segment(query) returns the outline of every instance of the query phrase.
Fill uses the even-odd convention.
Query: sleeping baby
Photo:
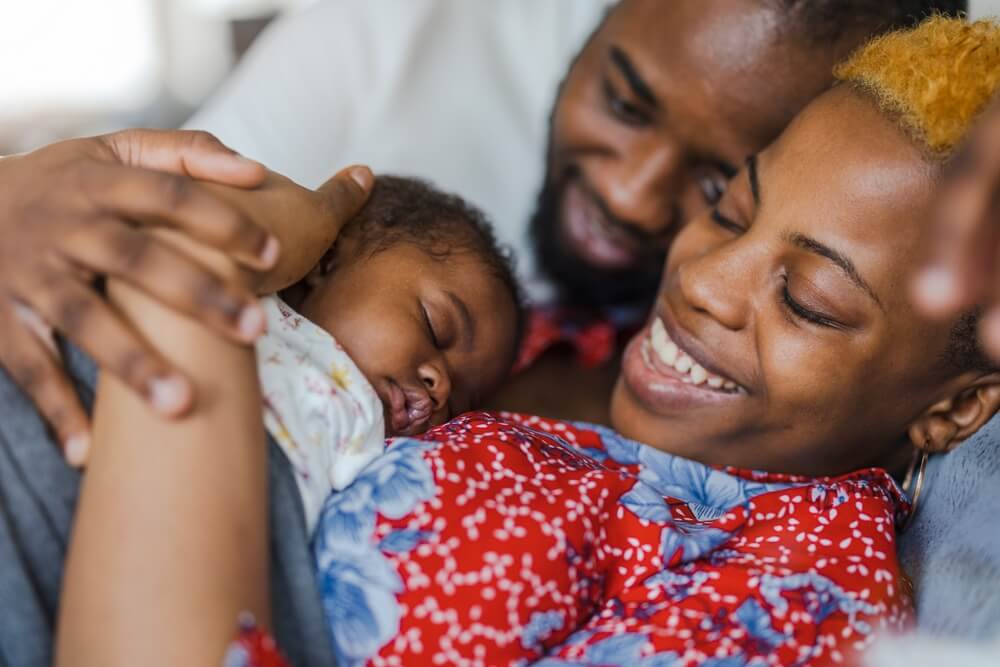
[[[417,180],[386,176],[378,178],[368,204],[340,233],[332,249],[299,287],[263,299],[269,330],[257,343],[258,366],[264,400],[265,424],[294,466],[310,533],[328,493],[346,487],[366,464],[383,452],[385,437],[417,435],[473,408],[505,378],[514,360],[521,317],[518,291],[509,258],[499,248],[483,215],[457,197],[444,194]]]

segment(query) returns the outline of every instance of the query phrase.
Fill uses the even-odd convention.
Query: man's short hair
[[[776,0],[787,11],[793,14],[792,18],[802,31],[802,37],[809,40],[835,40],[845,37],[873,35],[903,28],[913,27],[929,16],[935,14],[957,17],[968,11],[968,0]]]

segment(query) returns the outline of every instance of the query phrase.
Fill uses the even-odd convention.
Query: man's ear
[[[956,394],[933,405],[910,426],[909,435],[914,446],[931,454],[947,452],[955,448],[988,422],[1000,409],[1000,373],[991,373],[974,378],[971,382],[963,385]]]

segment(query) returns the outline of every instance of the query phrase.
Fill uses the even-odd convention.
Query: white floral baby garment
[[[261,299],[267,316],[268,332],[259,339],[256,346],[258,369],[264,402],[264,420],[268,430],[287,455],[294,469],[305,512],[307,528],[311,536],[325,500],[333,490],[341,490],[352,482],[366,465],[384,451],[385,428],[382,403],[372,386],[331,334],[297,313],[275,295]]]

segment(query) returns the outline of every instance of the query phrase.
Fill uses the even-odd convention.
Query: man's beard
[[[566,189],[572,178],[571,173],[555,182],[547,178],[539,195],[535,211],[530,222],[530,230],[534,251],[540,271],[555,283],[561,303],[572,306],[597,308],[609,306],[651,303],[656,293],[665,256],[663,252],[641,258],[640,265],[634,268],[611,270],[595,267],[575,254],[563,236],[561,217],[561,206]]]

